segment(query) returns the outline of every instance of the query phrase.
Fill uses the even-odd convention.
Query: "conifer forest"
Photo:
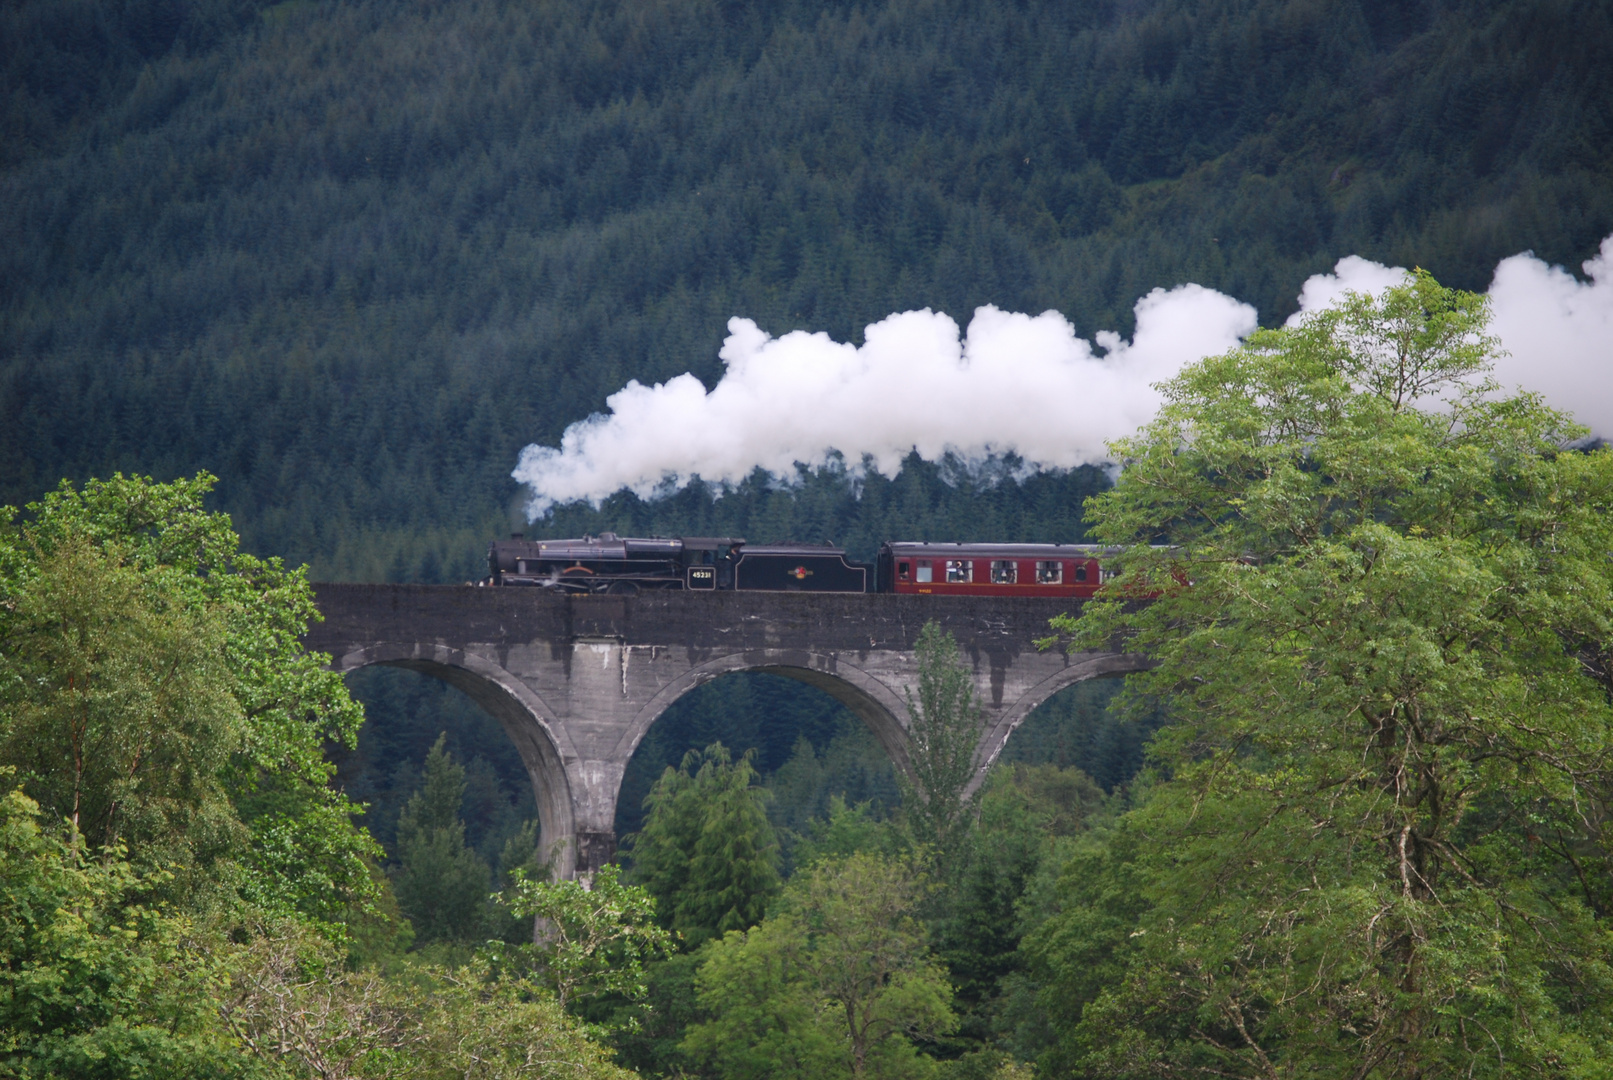
[[[1613,232],[1613,7],[1600,0],[446,0],[9,0],[0,10],[0,1076],[37,1080],[548,1077],[854,1080],[1613,1077],[1613,449],[1555,403],[1490,379],[1504,352],[1485,293],[1499,261],[1524,252],[1572,272]],[[919,636],[909,769],[897,768],[863,722],[826,693],[768,673],[725,674],[674,702],[638,745],[617,800],[615,859],[585,881],[552,875],[529,774],[500,725],[457,689],[399,668],[337,674],[302,645],[318,582],[474,583],[495,536],[572,537],[601,533],[834,543],[864,562],[888,539],[1109,544],[1119,574],[1046,628],[1046,650],[1127,647],[1149,670],[1063,689],[1024,720],[976,790],[924,758],[980,730],[980,692],[956,642],[933,622]],[[513,470],[525,446],[553,447],[627,385],[721,380],[730,318],[857,345],[892,312],[1057,311],[1084,337],[1135,333],[1143,296],[1193,283],[1251,304],[1260,328],[1162,380],[1153,419],[1073,469],[912,453],[893,472],[849,463],[560,504],[532,520]],[[1302,308],[1302,287],[1349,255],[1409,271],[1391,288]]]

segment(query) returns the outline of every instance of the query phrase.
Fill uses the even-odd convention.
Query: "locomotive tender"
[[[606,532],[577,539],[527,540],[520,534],[490,544],[488,585],[537,587],[568,593],[630,595],[644,590],[833,592],[842,593],[889,592],[935,595],[1039,596],[1090,597],[1113,575],[1105,564],[1119,549],[1087,544],[1004,544],[889,542],[882,544],[875,567],[850,561],[842,547],[793,543],[757,545],[732,537],[627,538]]]

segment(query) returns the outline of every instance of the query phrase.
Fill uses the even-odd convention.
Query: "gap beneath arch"
[[[388,665],[373,665],[346,674],[350,694],[364,705],[366,716],[356,750],[336,749],[331,753],[337,767],[337,781],[351,798],[371,805],[363,822],[393,857],[396,852],[396,825],[399,813],[420,784],[422,763],[441,732],[447,734],[446,748],[466,770],[467,789],[461,810],[468,845],[478,851],[497,873],[504,843],[519,831],[523,821],[540,819],[530,774],[519,752],[499,722],[461,690],[426,673]]]
[[[1082,680],[1061,689],[1031,711],[1010,736],[997,761],[1004,763],[1045,764],[1079,768],[1110,793],[1131,783],[1144,764],[1144,748],[1149,738],[1164,722],[1160,712],[1145,720],[1123,721],[1111,705],[1124,686],[1124,679],[1109,677]]]
[[[776,830],[800,832],[811,818],[825,815],[830,795],[841,795],[854,802],[873,800],[886,812],[900,802],[889,754],[862,719],[824,690],[784,675],[752,670],[730,672],[685,693],[656,718],[629,761],[616,804],[615,828],[619,839],[637,830],[643,822],[643,798],[666,767],[676,767],[688,750],[702,750],[713,742],[721,742],[736,756],[755,748],[755,765],[773,796],[768,812]]]

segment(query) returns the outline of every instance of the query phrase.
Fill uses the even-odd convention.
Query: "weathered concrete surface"
[[[797,679],[825,690],[863,719],[900,767],[906,764],[906,688],[918,684],[913,645],[923,624],[932,618],[953,634],[973,671],[986,714],[977,751],[977,784],[1014,729],[1035,706],[1074,681],[1138,670],[1142,660],[1120,653],[1067,654],[1034,648],[1053,615],[1073,610],[1079,602],[1032,599],[783,593],[643,593],[636,596],[560,596],[538,590],[439,586],[317,584],[315,597],[326,621],[312,627],[306,641],[344,672],[373,664],[407,667],[437,677],[461,689],[499,720],[522,754],[537,793],[544,844],[565,873],[591,872],[613,853],[615,804],[627,762],[652,723],[672,702],[691,689],[730,671],[759,670]]]

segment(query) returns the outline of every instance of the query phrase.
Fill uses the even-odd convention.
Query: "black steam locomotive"
[[[788,544],[755,545],[734,537],[624,538],[608,532],[576,539],[528,540],[519,534],[490,544],[488,585],[537,587],[566,593],[631,595],[645,590],[725,590],[857,593],[877,591],[937,595],[1044,596],[1091,597],[1112,575],[1110,560],[1119,549],[1079,544],[1008,544],[888,542],[881,546],[877,568],[848,560],[844,549],[830,545]]]
[[[571,593],[629,594],[659,589],[868,592],[872,567],[848,561],[842,548],[800,544],[753,545],[738,537],[625,538],[607,532],[578,539],[528,540],[519,535],[492,543],[489,552],[490,585],[531,586]]]

